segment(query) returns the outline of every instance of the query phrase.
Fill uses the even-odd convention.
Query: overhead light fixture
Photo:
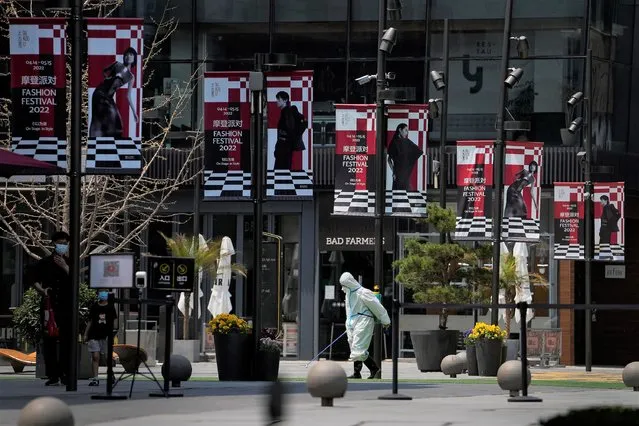
[[[440,112],[439,104],[442,100],[438,98],[436,99],[429,99],[428,103],[429,105],[429,113],[432,118],[438,118],[439,116],[439,110]]]
[[[402,0],[388,0],[387,11],[387,16],[389,20],[402,20],[402,6],[403,8]]]
[[[445,76],[442,72],[440,72],[433,70],[430,74],[431,80],[438,91],[442,90],[445,88],[446,84],[444,80]]]
[[[523,70],[520,68],[509,68],[509,73],[507,77],[504,82],[507,88],[512,89],[520,80],[523,75]]]
[[[583,92],[579,91],[579,92],[574,93],[567,102],[567,105],[573,107],[580,103],[582,101],[583,97]]]
[[[516,46],[518,53],[519,58],[522,59],[526,59],[528,58],[529,50],[529,43],[526,36],[514,36],[509,39],[517,41],[517,46]]]
[[[568,131],[573,134],[582,126],[583,122],[583,118],[581,117],[577,117],[575,120],[574,119],[568,128]]]
[[[396,43],[397,37],[397,32],[395,28],[391,27],[384,31],[380,45],[378,49],[387,54],[391,53]]]

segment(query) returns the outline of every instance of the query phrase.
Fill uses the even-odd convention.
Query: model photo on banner
[[[624,206],[625,198],[623,182],[594,182],[594,189],[593,205],[594,211],[594,259],[604,261],[624,261],[625,257],[625,231]]]
[[[386,165],[385,198],[385,213],[389,215],[409,217],[425,217],[427,201],[427,158],[426,154],[428,139],[428,105],[397,104],[387,106]],[[336,109],[336,138],[334,214],[370,216],[374,215],[376,179],[375,159],[377,154],[375,122],[375,105],[345,104],[337,104]]]
[[[289,72],[266,72],[267,121],[268,125],[267,136],[267,172],[266,197],[288,196],[312,198],[313,194],[312,161],[313,150],[312,135],[313,71],[302,70]]]
[[[533,186],[536,180],[535,177],[539,165],[533,160],[528,164],[527,168],[523,169],[515,175],[514,179],[508,187],[506,194],[506,203],[504,211],[504,217],[516,217],[524,219],[529,218],[528,210],[522,193],[525,187]],[[531,200],[535,206],[538,211],[535,198],[531,196]]]
[[[67,168],[67,149],[66,132],[67,128],[66,55],[66,20],[62,18],[10,18],[9,26],[10,61],[6,61],[10,68],[11,102],[11,148],[14,152],[58,167],[65,172]],[[29,181],[44,180],[44,176],[15,176],[11,179]]]
[[[584,242],[585,231],[584,220],[584,182],[554,182],[554,189],[553,215],[554,225],[554,259],[579,260],[583,260],[585,255]]]
[[[249,71],[220,71],[218,72],[205,72],[204,79],[203,109],[204,113],[204,182],[203,186],[205,199],[238,198],[250,198],[252,186],[251,177],[250,116]]]
[[[88,141],[86,161],[86,173],[131,174],[139,174],[142,168],[141,144],[142,126],[142,93],[143,21],[139,19],[105,18],[87,18],[88,53],[87,58],[89,95],[88,116]]]

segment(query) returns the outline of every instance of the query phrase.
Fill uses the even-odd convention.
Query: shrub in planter
[[[278,377],[280,358],[282,350],[282,344],[276,337],[275,330],[263,329],[261,335],[259,349],[257,356],[257,366],[258,370],[255,373],[255,379],[261,381],[276,381]]]
[[[473,339],[476,343],[477,360],[478,372],[480,376],[496,376],[502,360],[502,351],[503,341],[506,336],[506,332],[497,325],[490,325],[479,321],[475,326],[469,337]]]

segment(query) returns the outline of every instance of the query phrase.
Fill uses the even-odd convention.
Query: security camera
[[[136,288],[141,289],[143,289],[147,287],[147,273],[144,271],[137,271],[135,275],[135,284]]]
[[[363,85],[367,84],[374,79],[378,78],[377,77],[376,75],[365,75],[355,79],[355,80],[359,85]]]
[[[520,68],[509,68],[509,73],[504,83],[506,87],[510,89],[516,85],[520,80],[523,75],[523,70]]]
[[[387,72],[386,75],[386,79],[389,80],[395,80],[396,78],[396,73],[394,72]]]

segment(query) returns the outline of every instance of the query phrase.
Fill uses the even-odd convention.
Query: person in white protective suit
[[[345,294],[346,324],[347,337],[350,348],[350,355],[349,360],[355,361],[355,374],[350,378],[361,378],[360,372],[363,364],[369,369],[371,374],[369,378],[379,378],[380,369],[369,354],[368,350],[374,331],[375,320],[380,321],[384,327],[390,326],[390,319],[386,310],[372,291],[362,287],[352,274],[345,272],[340,276],[340,283]]]

